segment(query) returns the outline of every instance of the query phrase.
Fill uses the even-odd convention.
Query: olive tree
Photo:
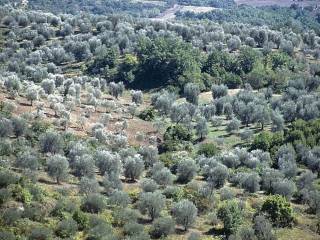
[[[69,163],[65,157],[61,155],[53,155],[48,159],[47,166],[48,173],[50,177],[55,178],[58,184],[60,184],[60,182],[64,180],[68,177],[69,167]]]
[[[142,104],[143,102],[143,95],[142,91],[137,90],[139,91],[137,91],[133,90],[131,92],[132,102],[138,105]]]
[[[26,94],[25,92],[27,100],[31,101],[30,102],[30,106],[33,106],[33,102],[39,98],[39,94],[38,94],[39,92],[36,86],[34,85],[29,86],[26,90]]]
[[[0,136],[1,138],[8,137],[12,134],[13,129],[12,122],[11,120],[3,117],[1,117],[0,120]]]
[[[224,85],[212,85],[212,89],[211,87],[213,99],[215,99],[223,97],[227,95],[228,93],[228,87]]]
[[[152,221],[153,220],[161,215],[159,214],[164,207],[165,205],[165,196],[163,195],[158,191],[154,192],[148,192],[142,193],[140,197],[139,196],[138,207],[142,214],[143,214],[147,213],[150,217]]]
[[[17,157],[16,163],[17,167],[25,169],[28,169],[32,171],[36,171],[40,165],[38,159],[38,157],[33,153],[29,150],[24,152]]]
[[[199,136],[200,140],[204,139],[208,134],[209,131],[208,128],[207,120],[203,117],[202,117],[198,118],[198,119],[196,123],[196,126],[195,127],[197,136]]]
[[[182,160],[178,163],[177,170],[178,179],[177,179],[179,182],[186,183],[190,181],[196,176],[198,168],[194,160],[190,159],[184,159],[186,160]]]
[[[122,95],[124,90],[124,84],[121,82],[118,83],[112,82],[109,85],[109,90],[110,94],[116,98],[117,100],[118,98],[118,97]]]
[[[63,145],[63,141],[60,134],[56,132],[52,131],[47,131],[49,132],[44,133],[39,136],[39,143],[41,151],[41,152],[45,153],[49,153],[56,154],[62,151]]]
[[[193,83],[187,83],[184,87],[184,96],[185,96],[187,101],[193,104],[198,105],[198,100],[200,92],[199,86],[197,84]]]
[[[79,191],[81,194],[90,195],[88,194],[98,193],[99,191],[99,184],[97,180],[93,178],[82,177],[79,183]]]
[[[109,174],[113,172],[119,173],[121,170],[122,166],[121,161],[119,155],[111,153],[110,151],[104,150],[96,150],[98,151],[94,154],[94,158],[96,165],[98,168],[101,174],[102,175],[107,174],[105,173]]]
[[[136,156],[126,158],[124,162],[124,176],[132,181],[136,180],[134,179],[139,179],[144,169],[144,164],[142,159],[140,155],[134,155]]]
[[[76,160],[74,166],[74,172],[76,176],[81,177],[85,177],[92,178],[94,177],[95,169],[94,161],[92,156],[88,154],[84,154],[76,158]]]
[[[179,224],[183,226],[185,231],[187,231],[189,227],[193,225],[196,219],[198,210],[197,211],[197,207],[190,201],[185,199],[182,200],[174,204],[172,210],[172,214],[177,224]]]

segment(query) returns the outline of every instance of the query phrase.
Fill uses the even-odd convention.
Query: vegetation
[[[124,239],[261,239],[265,240],[286,239],[319,239],[320,189],[320,40],[319,9],[312,6],[312,1],[299,1],[288,7],[273,6],[253,7],[250,0],[247,5],[237,5],[233,0],[176,0],[144,1],[140,0],[78,1],[0,0],[0,239],[77,239],[81,240]]]

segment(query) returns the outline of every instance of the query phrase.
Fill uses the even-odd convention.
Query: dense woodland
[[[231,0],[204,0],[131,1],[119,0],[102,1],[88,0],[53,1],[31,0],[25,2],[0,0],[0,240],[50,240],[54,239],[101,240],[187,239],[192,240],[228,239],[233,240],[320,239],[320,11],[312,6],[301,8],[298,3],[288,7],[271,6],[265,7],[240,6]],[[178,11],[175,19],[162,19],[162,14],[177,6],[211,7],[218,8],[205,13]]]

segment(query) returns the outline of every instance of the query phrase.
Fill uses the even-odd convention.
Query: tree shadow
[[[183,235],[188,231],[186,231],[183,229],[178,227],[176,228],[175,229],[175,234],[179,235]]]
[[[62,184],[58,184],[56,181],[44,179],[45,178],[40,178],[39,177],[38,182],[41,183],[48,185],[60,185]]]
[[[22,106],[26,106],[31,107],[33,106],[29,104],[31,103],[20,102],[19,104]]]
[[[214,228],[212,228],[203,234],[207,235],[220,236],[226,235],[225,234],[225,232],[223,228],[219,228],[219,229],[212,227]]]
[[[152,220],[150,219],[148,219],[140,217],[140,218],[137,219],[137,221],[139,224],[143,224],[143,225],[147,224],[151,224],[152,222]]]

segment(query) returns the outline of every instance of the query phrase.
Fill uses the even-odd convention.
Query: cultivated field
[[[295,3],[300,5],[301,6],[312,6],[319,5],[320,3],[320,1],[318,0],[310,1],[306,1],[288,0],[235,0],[235,1],[238,5],[245,4],[254,6],[258,6],[258,7],[262,6],[266,6],[275,5],[282,6],[284,7],[289,6]]]

